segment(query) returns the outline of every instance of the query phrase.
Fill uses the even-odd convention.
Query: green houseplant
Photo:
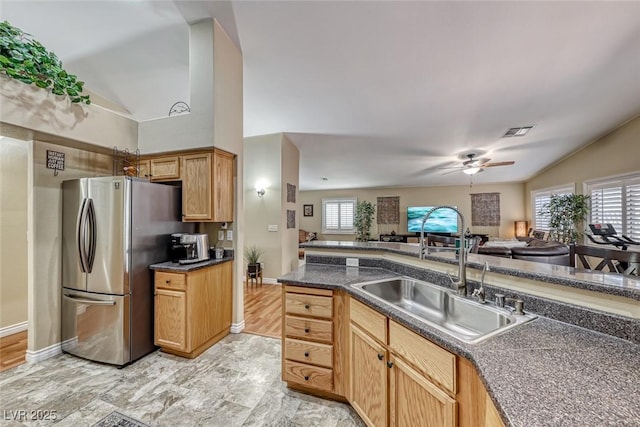
[[[583,233],[579,230],[589,211],[589,200],[590,196],[579,194],[567,194],[563,195],[551,195],[550,202],[544,205],[542,213],[549,216],[550,224],[550,239],[564,243],[569,243],[574,242],[582,238]]]
[[[356,206],[356,211],[354,219],[354,225],[356,229],[356,241],[367,241],[370,237],[370,231],[375,211],[375,205],[368,201],[359,201]]]
[[[247,269],[249,273],[258,273],[261,269],[260,258],[264,252],[262,250],[253,245],[244,248],[244,257],[247,264]]]
[[[61,62],[53,52],[49,52],[44,46],[30,35],[13,26],[8,21],[2,21],[0,25],[0,73],[29,85],[34,84],[39,88],[50,89],[53,94],[57,95],[68,96],[72,103],[91,103],[89,95],[82,95],[84,82],[78,81],[76,76],[65,71]]]

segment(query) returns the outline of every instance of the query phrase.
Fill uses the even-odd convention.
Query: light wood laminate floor
[[[245,286],[244,297],[244,308],[245,328],[242,332],[264,336],[279,338],[281,337],[281,312],[282,308],[281,297],[282,287],[279,285],[265,284],[261,286]]]
[[[0,339],[0,372],[25,363],[25,358],[27,347],[27,331],[23,331],[18,333],[7,336]]]

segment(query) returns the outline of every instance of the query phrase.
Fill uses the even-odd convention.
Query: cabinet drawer
[[[184,274],[175,273],[159,272],[155,272],[155,285],[157,288],[161,288],[177,290],[186,290],[186,279]]]
[[[293,316],[286,316],[285,321],[285,336],[326,342],[331,344],[333,339],[332,328],[332,321],[305,318]]]
[[[389,323],[389,347],[391,351],[400,356],[412,365],[419,371],[448,391],[454,394],[456,393],[456,362],[455,355],[430,342],[424,338],[391,320]]]
[[[287,292],[285,298],[285,305],[286,313],[291,314],[305,315],[331,319],[333,314],[332,297],[328,296],[320,296],[304,294],[297,294]]]
[[[309,387],[330,392],[333,391],[333,370],[291,361],[285,360],[284,364],[283,379],[286,381],[294,382]]]
[[[285,338],[285,359],[317,365],[330,368],[333,366],[332,360],[333,346],[331,345],[316,343],[288,338]]]
[[[387,340],[387,317],[381,314],[354,299],[351,299],[350,306],[350,317],[351,321],[357,324],[376,339],[380,342],[386,344]]]

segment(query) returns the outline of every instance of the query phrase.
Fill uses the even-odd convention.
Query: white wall
[[[322,235],[322,198],[345,197],[355,196],[359,200],[366,200],[376,204],[377,197],[388,196],[400,196],[400,223],[396,225],[378,225],[375,215],[371,232],[372,238],[377,238],[379,234],[387,234],[394,230],[397,234],[407,234],[407,206],[455,205],[460,209],[465,218],[466,224],[473,233],[488,233],[491,237],[510,238],[514,237],[514,221],[526,219],[525,210],[524,183],[519,183],[506,184],[461,186],[415,187],[403,187],[336,190],[322,191],[301,191],[300,196],[301,204],[312,204],[314,208],[314,217],[301,217],[300,228],[310,232],[319,233],[319,239],[328,240],[355,240],[355,234],[341,235]],[[490,192],[500,192],[501,220],[501,227],[480,227],[471,225],[471,193],[487,193]]]
[[[73,104],[66,98],[54,95],[45,90],[19,82],[4,75],[0,75],[0,110],[2,114],[1,121],[4,123],[60,137],[91,144],[101,147],[112,148],[115,144],[121,149],[127,148],[133,152],[137,147],[138,137],[138,125],[135,121],[110,111],[98,105],[85,105]]]
[[[281,269],[280,275],[286,274],[292,270],[298,268],[298,232],[301,216],[302,218],[299,185],[299,149],[283,134],[281,142],[281,179],[283,183],[282,188],[282,204],[284,212],[281,223],[283,232],[281,241],[282,249]],[[287,202],[287,182],[296,186],[296,203]],[[287,228],[287,221],[286,210],[295,210],[296,214],[295,224],[295,228]]]
[[[0,136],[0,329],[25,322],[28,318],[27,301],[28,301],[27,238],[28,153],[29,149],[29,142]]]

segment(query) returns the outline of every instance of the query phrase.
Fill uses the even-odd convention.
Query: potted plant
[[[354,221],[354,225],[356,229],[356,241],[368,241],[370,237],[370,231],[375,210],[375,205],[368,201],[359,201],[356,206],[356,211]]]
[[[549,216],[550,224],[550,236],[551,240],[555,240],[566,244],[574,242],[582,238],[583,233],[579,230],[589,211],[589,200],[590,196],[579,194],[566,194],[564,195],[551,195],[550,202],[544,205],[542,213]]]
[[[263,255],[263,251],[255,246],[251,245],[244,248],[244,257],[247,264],[247,270],[250,275],[255,275],[261,271],[260,257]]]

